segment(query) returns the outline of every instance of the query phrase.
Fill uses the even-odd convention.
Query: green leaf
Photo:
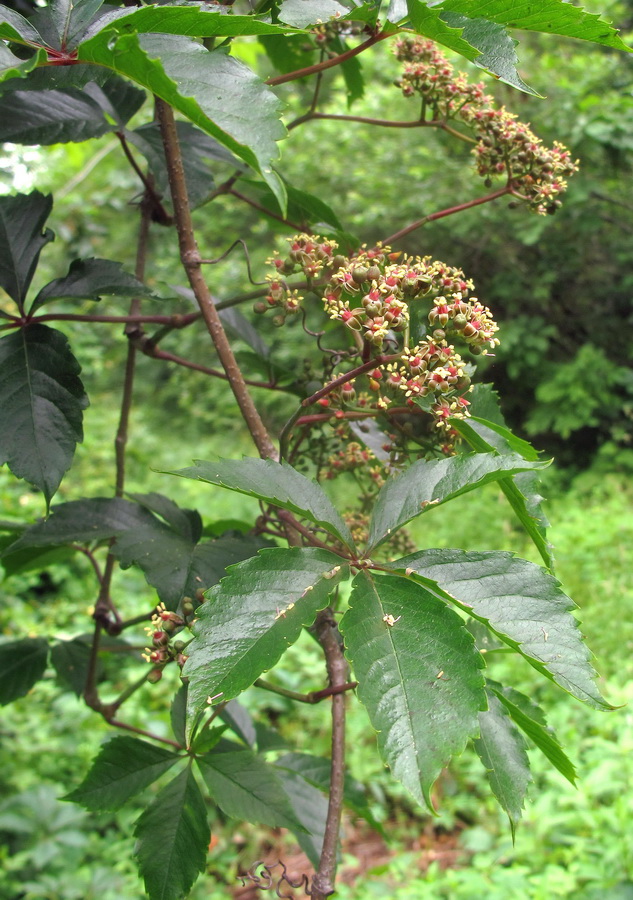
[[[44,494],[47,506],[72,462],[76,444],[83,440],[82,413],[89,403],[78,375],[81,369],[71,351],[66,338],[62,333],[43,325],[36,324],[27,326],[0,339],[0,418],[4,424],[0,434],[0,464],[7,463],[14,475],[36,485]]]
[[[162,34],[118,36],[108,27],[79,47],[79,59],[100,64],[128,77],[160,97],[260,173],[271,187],[283,212],[286,204],[283,184],[272,168],[271,163],[279,154],[276,142],[285,136],[286,130],[280,120],[281,100],[244,64],[220,51],[209,52],[200,44],[186,37]],[[223,16],[224,21],[234,17]]]
[[[502,551],[485,552],[442,549],[424,551],[405,557],[389,565],[406,571],[425,581],[425,585],[432,590],[439,588],[442,596],[479,621],[487,625],[506,644],[521,653],[534,668],[577,698],[599,709],[609,708],[594,685],[595,673],[590,663],[590,653],[583,641],[577,622],[571,611],[576,608],[574,602],[562,592],[560,583],[542,567]]]
[[[135,835],[138,840],[135,852],[148,895],[150,900],[178,900],[186,895],[199,874],[205,867],[210,836],[204,800],[189,766],[160,791],[152,803],[139,818],[135,827]]]
[[[107,121],[100,106],[87,94],[77,89],[70,88],[66,91],[40,91],[18,90],[5,93],[0,99],[0,140],[27,145],[46,145],[73,141],[78,142],[97,137],[113,130],[113,125]]]
[[[257,732],[254,721],[247,709],[236,700],[232,700],[219,712],[219,717],[249,748],[254,748],[257,743]]]
[[[479,487],[517,473],[546,467],[550,463],[538,461],[527,461],[517,454],[500,455],[496,453],[473,453],[440,460],[418,460],[403,472],[387,481],[379,493],[374,507],[370,528],[368,551],[372,550],[410,520],[434,507]]]
[[[90,259],[76,259],[70,265],[68,274],[64,277],[50,282],[41,289],[33,302],[30,312],[32,314],[43,305],[50,301],[64,299],[101,300],[102,295],[127,297],[144,296],[151,296],[151,291],[133,276],[123,271],[121,263],[104,259],[88,258]]]
[[[329,593],[346,573],[339,556],[324,550],[305,548],[261,550],[258,555],[231,568],[228,574],[210,593],[210,599],[197,609],[197,620],[193,627],[194,639],[188,646],[188,658],[182,673],[189,682],[188,715],[190,737],[199,713],[208,708],[207,698],[220,695],[223,701],[232,699],[255,681],[257,677],[275,665],[285,650],[298,638],[303,626],[311,625],[318,611],[326,606]]]
[[[315,868],[318,868],[325,831],[328,808],[328,802],[323,793],[312,785],[296,772],[278,766],[278,775],[287,798],[303,829],[293,832],[301,848]]]
[[[307,44],[305,34],[289,34],[287,35],[261,35],[258,39],[274,68],[282,74],[287,74],[304,68],[314,63],[316,48]]]
[[[285,827],[297,832],[306,830],[296,817],[284,792],[276,769],[253,751],[225,739],[221,739],[212,750],[197,760],[202,775],[212,797],[225,814],[243,821],[267,825],[271,827]]]
[[[4,44],[0,44],[0,83],[4,82],[6,79],[23,78],[37,67],[43,65],[46,61],[46,51],[42,49],[38,50],[37,53],[25,60],[14,55]]]
[[[556,740],[538,719],[542,717],[542,711],[527,698],[517,692],[499,686],[491,688],[498,699],[504,706],[515,723],[550,761],[558,771],[575,786],[576,774],[574,767]],[[533,707],[536,711],[536,718],[532,711]]]
[[[170,723],[176,740],[184,746],[186,742],[186,735],[185,731],[186,717],[187,685],[183,683],[174,696],[170,709]]]
[[[103,745],[82,783],[63,798],[77,803],[90,811],[116,810],[159,778],[181,757],[172,752],[139,739],[127,736],[116,736]]]
[[[450,26],[462,29],[462,38],[479,51],[473,62],[480,68],[492,73],[501,81],[523,92],[538,97],[543,96],[527,85],[517,72],[518,57],[515,51],[516,41],[509,36],[505,28],[484,18],[472,18],[452,12],[441,12],[441,18]]]
[[[253,537],[225,538],[196,545],[200,532],[200,522],[197,512],[180,509],[165,497],[154,493],[146,495],[133,495],[137,503],[120,498],[95,498],[71,502],[55,507],[50,517],[26,530],[21,537],[7,548],[3,555],[9,557],[26,548],[56,546],[72,543],[90,543],[112,537],[117,538],[111,550],[124,569],[135,564],[142,569],[148,582],[157,589],[160,599],[173,610],[185,594],[194,597],[197,590],[205,590],[219,580],[227,566],[253,555],[266,543]]]
[[[0,643],[0,705],[6,705],[26,695],[34,685],[43,676],[46,666],[48,654],[48,642],[41,638],[28,638],[23,640]]]
[[[484,453],[494,450],[502,455],[518,453],[527,459],[533,460],[537,459],[537,453],[529,443],[515,436],[504,424],[493,392],[482,393],[478,392],[474,396],[473,406],[476,412],[482,406],[495,418],[491,421],[486,417],[474,416],[466,420],[452,419],[453,426],[474,450]],[[501,479],[499,485],[521,524],[537,548],[546,566],[553,570],[554,562],[551,545],[547,538],[547,528],[549,523],[541,507],[542,498],[538,491],[539,483],[537,475],[532,472],[524,473]]]
[[[0,197],[0,285],[17,304],[22,313],[24,309],[24,301],[36,268],[41,250],[46,244],[55,238],[51,229],[45,229],[44,225],[52,209],[53,201],[50,195],[45,196],[36,190],[28,195],[20,194]]]
[[[349,608],[341,623],[348,655],[358,680],[358,695],[367,709],[373,726],[378,733],[378,743],[383,760],[413,796],[433,810],[429,789],[452,756],[461,752],[467,741],[478,733],[478,713],[486,707],[482,659],[460,617],[429,591],[410,580],[364,572],[355,577]]]
[[[488,710],[479,713],[480,737],[474,740],[475,748],[487,772],[488,779],[493,793],[509,818],[513,836],[520,818],[527,786],[531,780],[529,761],[525,747],[525,741],[504,706],[493,692],[487,690]]]
[[[13,553],[12,541],[6,545],[2,547],[2,565],[7,577],[34,571],[41,571],[51,565],[65,562],[75,555],[77,551],[75,548],[67,547],[39,548],[28,548]]]
[[[19,43],[30,43],[39,44],[43,43],[41,36],[38,32],[28,20],[12,9],[0,4],[0,39],[18,42]]]
[[[311,0],[307,2],[303,0],[283,0],[279,8],[278,16],[281,22],[302,29],[317,23],[325,23],[330,19],[346,17],[350,11],[349,7],[345,6],[336,0]]]
[[[51,662],[61,682],[68,688],[74,692],[77,697],[81,696],[84,690],[91,657],[91,647],[84,637],[78,637],[73,639],[61,641],[54,645],[51,651]]]
[[[219,143],[208,135],[188,122],[178,122],[177,127],[183,158],[183,163],[190,205],[195,209],[207,200],[214,186],[214,177],[208,163],[217,160],[242,168],[243,164]],[[126,132],[126,137],[145,157],[154,176],[157,189],[165,196],[169,196],[169,184],[160,129],[157,123],[149,123],[133,131]]]
[[[89,25],[95,17],[103,4],[103,0],[53,0],[45,7],[36,9],[33,19],[45,43],[59,51],[69,52],[74,49]]]
[[[213,462],[194,459],[194,466],[168,473],[217,485],[261,500],[305,518],[327,531],[352,549],[354,544],[349,530],[321,487],[287,464],[267,459],[244,458],[240,460],[220,460]]]
[[[592,42],[622,50],[630,50],[619,37],[617,30],[600,18],[600,14],[591,14],[562,0],[539,0],[538,4],[525,0],[455,0],[443,0],[439,7],[443,11],[459,13],[472,18],[481,17],[491,22],[508,27],[564,36]]]

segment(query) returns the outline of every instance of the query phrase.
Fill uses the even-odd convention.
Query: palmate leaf
[[[48,655],[48,646],[47,641],[41,638],[28,638],[23,640],[0,643],[0,705],[5,705],[27,694],[32,687],[41,679],[45,671]]]
[[[284,827],[296,831],[307,831],[297,818],[284,792],[276,769],[253,751],[231,741],[221,738],[211,751],[197,759],[198,766],[213,799],[226,815],[245,821],[276,827]]]
[[[258,556],[232,567],[227,575],[210,593],[208,601],[196,610],[198,618],[193,627],[194,639],[187,647],[188,658],[182,673],[188,680],[188,736],[192,734],[199,714],[208,707],[208,697],[221,697],[222,701],[232,699],[255,681],[257,677],[277,663],[283,653],[299,636],[303,626],[311,625],[318,611],[326,606],[329,593],[347,572],[339,557],[329,551],[307,548],[261,550]]]
[[[67,275],[48,283],[37,293],[30,310],[31,314],[49,301],[64,299],[78,299],[99,301],[103,295],[124,297],[151,296],[151,290],[133,276],[123,271],[121,263],[104,259],[89,258],[74,260],[71,264]]]
[[[509,818],[513,836],[521,815],[525,795],[531,776],[525,740],[503,705],[495,694],[487,690],[488,709],[479,714],[480,736],[473,741],[475,748],[487,772],[488,779],[493,793]]]
[[[150,900],[182,900],[205,865],[210,837],[204,799],[196,782],[190,765],[159,792],[155,799],[136,822],[135,833],[137,840],[135,854]]]
[[[60,51],[69,51],[75,48],[91,22],[94,20],[103,4],[103,0],[52,0],[47,6],[36,9],[32,17],[34,25],[48,46]]]
[[[500,455],[495,452],[467,454],[441,460],[419,460],[399,475],[388,480],[379,493],[374,507],[370,528],[368,551],[372,550],[410,520],[435,506],[482,486],[519,472],[542,469],[547,466],[549,462],[527,461],[517,454]]]
[[[279,155],[276,142],[285,136],[286,130],[280,119],[282,101],[244,64],[220,51],[210,52],[191,38],[171,34],[118,35],[112,29],[107,28],[79,46],[78,54],[81,60],[106,66],[156,94],[260,173],[273,190],[281,208],[285,210],[286,200],[282,182],[273,170],[271,164]],[[225,21],[233,16],[221,16]]]
[[[244,458],[240,460],[224,460],[212,461],[194,460],[196,465],[169,473],[217,485],[261,500],[287,510],[307,519],[335,536],[350,548],[355,547],[348,528],[322,488],[286,463],[278,463],[269,459]]]
[[[478,714],[487,707],[482,670],[484,663],[460,617],[423,587],[408,579],[361,573],[354,580],[349,609],[341,623],[348,655],[353,665],[358,683],[358,695],[368,711],[371,722],[377,732],[381,755],[394,774],[420,803],[426,803],[432,811],[430,790],[439,773],[452,756],[462,751],[467,741],[478,734]]]
[[[45,496],[47,506],[72,462],[76,444],[83,440],[82,411],[89,405],[79,375],[81,369],[71,351],[66,337],[60,332],[39,323],[22,328],[0,339],[0,420],[4,423],[0,433],[0,465],[6,462],[16,477],[25,479],[39,488]]]
[[[0,197],[0,286],[17,304],[22,313],[24,309],[24,301],[36,268],[41,250],[46,244],[54,239],[53,231],[43,227],[52,209],[53,201],[51,196],[35,191],[27,195],[21,194]]]
[[[127,736],[116,736],[103,745],[82,783],[64,798],[79,804],[88,810],[97,811],[118,809],[130,798],[138,794],[155,781],[181,758],[177,754],[139,739]]]
[[[590,662],[590,653],[583,641],[577,621],[571,612],[576,606],[563,592],[560,583],[542,567],[503,551],[484,552],[443,549],[424,551],[405,557],[389,565],[423,580],[426,586],[456,605],[477,620],[485,624],[507,645],[520,652],[534,668],[577,698],[599,709],[610,708],[595,686],[595,673]]]

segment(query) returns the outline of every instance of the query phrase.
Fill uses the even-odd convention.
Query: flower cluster
[[[346,444],[343,449],[328,457],[324,470],[321,474],[325,479],[334,479],[339,473],[359,470],[368,475],[377,488],[382,487],[384,480],[382,468],[378,465],[374,454],[357,442],[353,441]]]
[[[444,122],[449,119],[457,120],[474,130],[476,137],[474,152],[478,173],[488,180],[495,176],[505,175],[515,197],[525,202],[532,211],[541,214],[553,214],[562,203],[558,197],[567,187],[566,178],[578,171],[578,166],[566,148],[558,142],[548,149],[528,126],[502,107],[495,107],[492,96],[485,94],[483,84],[469,82],[463,73],[455,74],[453,68],[433,42],[417,37],[401,37],[395,43],[395,55],[403,64],[403,75],[397,83],[405,96],[421,95],[423,99],[423,119],[429,109],[433,120]]]
[[[147,647],[142,655],[144,660],[154,666],[147,679],[152,682],[158,682],[162,674],[162,670],[166,664],[174,660],[182,667],[188,657],[183,652],[186,646],[185,642],[178,640],[172,641],[174,633],[181,630],[186,625],[186,618],[191,617],[194,611],[193,601],[189,598],[184,598],[182,606],[183,616],[171,611],[167,610],[164,603],[160,603],[151,618],[151,624],[144,629],[151,641],[151,647]]]

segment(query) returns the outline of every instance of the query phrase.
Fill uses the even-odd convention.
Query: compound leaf
[[[212,797],[225,814],[244,821],[302,831],[306,830],[296,817],[284,792],[276,769],[253,751],[231,741],[221,738],[211,751],[197,759],[200,770]]]
[[[116,736],[103,745],[82,783],[64,798],[77,803],[89,810],[97,811],[118,809],[130,798],[136,795],[155,781],[171,767],[180,757],[172,752],[139,739],[127,736]]]
[[[261,550],[258,555],[231,568],[226,576],[210,593],[210,599],[198,608],[193,640],[187,647],[188,658],[182,673],[188,680],[188,729],[191,736],[198,714],[208,707],[207,697],[221,697],[223,701],[232,699],[255,681],[258,676],[275,665],[285,650],[298,638],[303,626],[311,625],[318,610],[326,606],[329,593],[345,573],[340,557],[328,551],[308,548],[274,549]]]
[[[522,654],[533,667],[574,696],[599,709],[609,708],[594,685],[595,673],[590,663],[590,653],[583,641],[577,621],[571,612],[576,606],[563,592],[560,583],[542,567],[503,551],[482,552],[453,549],[427,550],[403,558],[390,565],[425,580],[431,590],[439,590],[441,595],[477,620],[488,626],[505,643]]]
[[[0,418],[3,424],[0,434],[0,464],[7,463],[14,475],[36,485],[44,494],[47,506],[72,462],[76,444],[83,440],[82,411],[89,405],[79,375],[81,369],[71,351],[66,337],[60,332],[39,323],[22,328],[0,339]]]
[[[423,587],[408,579],[361,573],[354,580],[349,609],[341,623],[348,655],[353,665],[358,683],[358,694],[368,711],[371,722],[377,733],[381,755],[396,777],[420,803],[426,803],[432,811],[430,790],[441,770],[453,755],[460,753],[468,740],[478,734],[478,713],[487,707],[482,673],[483,661],[460,617]]]
[[[259,499],[292,512],[309,520],[324,529],[350,547],[354,546],[349,530],[321,487],[287,464],[267,459],[244,458],[240,460],[219,460],[215,462],[194,460],[196,465],[170,473],[185,477],[210,483]]]
[[[466,454],[442,460],[418,460],[399,475],[388,480],[379,492],[374,508],[371,522],[368,548],[369,552],[413,518],[431,508],[484,485],[517,473],[546,467],[550,463],[538,461],[527,461],[517,454],[500,455],[495,452]]]
[[[41,638],[28,638],[23,640],[0,643],[0,705],[5,705],[27,694],[30,690],[42,677],[46,667],[48,655],[48,644],[46,640]]]
[[[210,837],[204,799],[196,782],[190,765],[159,792],[155,799],[136,822],[135,835],[138,841],[135,852],[141,874],[150,900],[179,900],[186,895],[205,865]]]

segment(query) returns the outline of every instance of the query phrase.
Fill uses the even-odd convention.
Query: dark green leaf
[[[220,51],[210,53],[201,44],[183,36],[162,34],[118,36],[108,28],[80,46],[79,57],[83,61],[101,64],[131,79],[159,96],[247,163],[261,173],[275,194],[281,209],[285,210],[286,200],[282,182],[273,170],[270,162],[280,155],[275,142],[285,136],[285,128],[280,120],[281,103],[274,93],[244,64]],[[168,10],[164,6],[138,12]],[[221,16],[222,21],[231,20],[233,16]]]
[[[503,642],[519,652],[540,672],[576,697],[601,710],[608,706],[594,685],[595,673],[590,663],[590,653],[583,641],[577,622],[571,611],[576,607],[573,601],[563,593],[559,582],[542,567],[502,551],[479,552],[450,549],[424,551],[408,556],[391,565],[426,580],[431,590],[439,588],[442,596],[479,621],[489,626]]]
[[[219,460],[215,462],[196,460],[194,466],[169,473],[214,484],[260,499],[305,518],[329,532],[351,548],[354,544],[349,530],[321,487],[285,463],[278,463],[269,459],[244,458],[240,460]]]
[[[255,725],[251,716],[247,709],[236,700],[232,700],[219,712],[219,717],[248,747],[253,748],[257,743],[257,733]]]
[[[79,637],[71,640],[64,640],[54,645],[51,651],[51,662],[62,684],[71,690],[79,697],[84,691],[91,658],[91,648],[84,638]]]
[[[531,778],[529,763],[525,747],[525,741],[503,705],[492,691],[487,691],[488,710],[479,713],[480,737],[474,740],[475,748],[487,772],[489,783],[496,798],[509,817],[513,836],[521,815],[525,794]]]
[[[23,312],[25,298],[37,265],[41,249],[55,237],[50,229],[45,229],[44,225],[52,209],[53,201],[50,195],[44,196],[37,190],[28,195],[20,194],[0,197],[0,285]]]
[[[197,759],[200,770],[212,797],[225,814],[241,820],[276,827],[285,827],[297,832],[305,829],[296,817],[284,792],[276,769],[251,750],[221,738],[212,751]]]
[[[542,724],[526,712],[526,704],[517,705],[514,701],[517,691],[509,695],[506,690],[493,688],[493,692],[506,709],[515,723],[543,753],[561,774],[575,785],[576,775],[574,767],[556,740]],[[530,706],[534,705],[527,698],[523,698]]]
[[[37,8],[33,17],[33,21],[46,44],[57,50],[67,52],[75,48],[89,24],[95,17],[103,4],[103,0],[54,0],[45,7]]]
[[[331,760],[305,753],[290,752],[277,759],[275,765],[295,772],[302,776],[308,782],[327,794],[329,793],[331,769]],[[344,804],[357,815],[363,818],[378,830],[382,831],[382,827],[375,820],[368,806],[365,788],[361,783],[346,773],[344,788]]]
[[[78,142],[101,136],[116,127],[107,121],[100,106],[87,94],[77,89],[70,88],[66,91],[43,91],[17,90],[5,93],[0,99],[0,140],[27,145],[46,145],[73,141]]]
[[[245,535],[238,537],[224,536],[215,540],[198,544],[194,549],[184,590],[185,595],[195,597],[197,591],[206,591],[220,580],[225,574],[228,567],[254,556],[257,552],[270,544],[261,538],[249,535]]]
[[[69,547],[37,548],[27,548],[17,552],[12,552],[11,541],[2,546],[2,565],[7,577],[34,571],[41,571],[51,565],[67,561],[76,554],[77,549]]]
[[[443,0],[439,9],[462,14],[472,18],[481,17],[491,22],[509,27],[565,36],[593,42],[621,50],[629,49],[618,36],[617,30],[600,18],[600,14],[588,14],[581,9],[561,0],[541,0],[537,3],[511,0]]]
[[[373,726],[377,732],[381,755],[394,774],[420,803],[425,802],[431,810],[430,789],[442,769],[453,755],[460,753],[468,740],[478,734],[478,713],[486,707],[482,659],[460,617],[424,588],[408,579],[361,573],[354,580],[349,609],[341,623],[347,650],[359,683],[358,694],[367,709]]]
[[[208,708],[207,698],[221,696],[222,700],[231,700],[255,681],[257,677],[275,665],[285,650],[298,638],[303,626],[311,625],[318,610],[326,606],[329,593],[346,573],[340,558],[325,550],[302,548],[282,549],[261,550],[258,556],[232,567],[227,575],[210,593],[210,599],[197,610],[198,619],[193,627],[195,637],[188,647],[188,657],[183,672],[189,683],[188,716],[190,736],[200,712]]]
[[[288,799],[296,817],[301,824],[303,831],[293,831],[300,846],[314,867],[318,867],[324,838],[328,806],[328,802],[323,793],[308,782],[299,774],[288,769],[278,767],[278,774],[285,794]]]
[[[517,473],[546,467],[549,463],[537,461],[526,461],[517,454],[500,455],[496,453],[474,453],[441,460],[419,460],[399,475],[388,480],[379,493],[374,508],[370,528],[368,550],[372,550],[410,520],[436,506],[479,487]]]
[[[263,359],[266,360],[270,357],[271,349],[262,339],[259,332],[244,315],[242,315],[236,307],[230,307],[219,311],[220,317],[225,328],[234,338],[240,339],[253,349],[253,351]]]
[[[181,508],[169,498],[156,492],[151,492],[146,494],[136,493],[129,493],[130,498],[161,518],[174,532],[192,543],[196,543],[200,539],[202,532],[202,521],[199,513],[195,510]]]
[[[186,734],[185,730],[186,718],[187,685],[183,683],[174,696],[170,709],[170,723],[176,740],[184,746],[186,742]]]
[[[23,640],[0,643],[0,705],[5,705],[27,694],[36,682],[41,679],[45,671],[48,655],[48,646],[47,641],[41,638],[28,638]]]
[[[314,62],[316,48],[311,46],[305,35],[301,34],[290,35],[259,35],[259,41],[264,48],[269,59],[276,70],[283,74],[293,72],[305,68]]]
[[[241,168],[245,166],[221,144],[188,122],[178,122],[177,126],[190,204],[194,208],[205,202],[214,186],[214,178],[208,162],[219,161]],[[125,134],[127,138],[145,157],[155,178],[157,188],[164,196],[169,196],[169,185],[160,130],[157,123],[149,123]]]
[[[135,824],[135,835],[138,840],[135,852],[148,895],[150,900],[179,900],[186,895],[199,874],[204,868],[207,856],[210,834],[204,802],[191,768],[187,767],[176,778],[163,788]]]
[[[38,32],[28,20],[12,9],[0,4],[0,39],[3,39],[20,43],[27,43],[42,44],[41,36]]]
[[[0,434],[0,464],[7,463],[14,475],[36,485],[43,493],[48,504],[72,462],[76,444],[83,440],[82,412],[89,404],[79,377],[80,368],[63,334],[46,326],[37,324],[25,327],[0,339],[0,418],[4,424]]]
[[[102,295],[114,295],[124,297],[151,296],[151,291],[133,276],[123,271],[121,263],[104,259],[88,258],[90,259],[76,259],[70,265],[69,272],[64,278],[56,279],[43,287],[37,295],[30,310],[31,314],[47,302],[63,299],[101,300]]]
[[[97,811],[118,809],[130,798],[136,795],[155,781],[171,767],[179,758],[175,753],[136,738],[125,736],[116,736],[103,745],[82,783],[64,798],[77,803],[89,810]]]

